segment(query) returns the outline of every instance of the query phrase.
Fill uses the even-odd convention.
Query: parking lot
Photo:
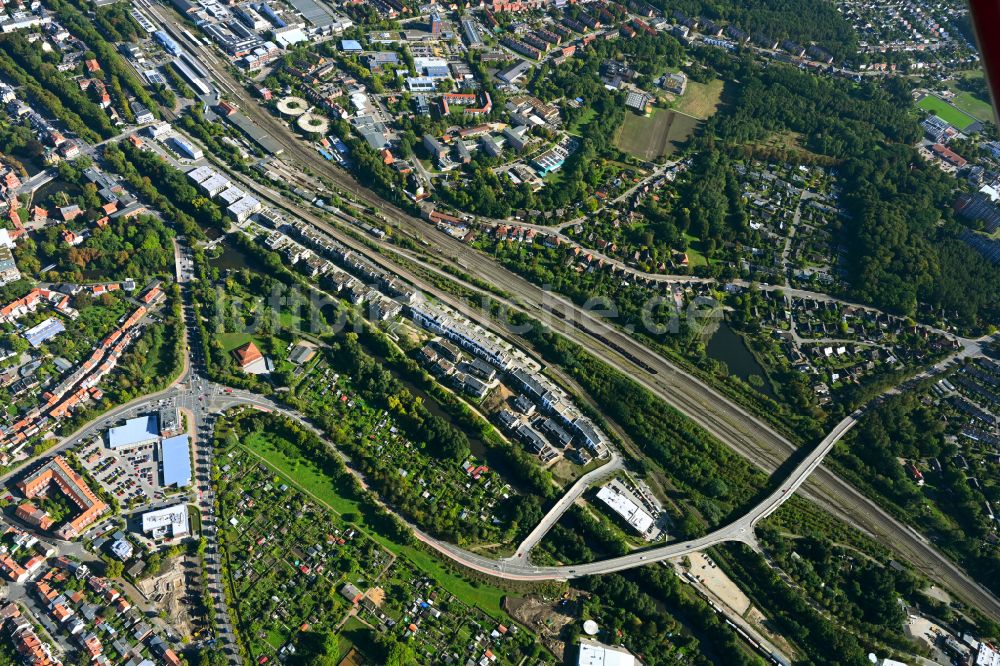
[[[158,448],[156,444],[147,444],[120,451],[113,451],[107,448],[103,438],[98,438],[82,448],[78,454],[84,467],[101,485],[109,494],[116,498],[122,506],[135,506],[164,498],[165,493],[160,483]]]

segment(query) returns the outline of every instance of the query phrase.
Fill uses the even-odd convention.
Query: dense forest
[[[847,228],[852,270],[851,282],[858,296],[897,314],[913,316],[921,303],[966,327],[972,328],[995,322],[1000,314],[1000,293],[995,287],[1000,281],[1000,269],[957,238],[958,224],[949,219],[948,211],[955,197],[952,177],[916,157],[908,146],[893,145],[869,151],[863,158],[849,160],[843,167],[846,194],[843,203],[852,216]]]
[[[866,664],[865,652],[854,635],[829,620],[811,604],[809,599],[802,591],[787,584],[775,569],[771,568],[763,558],[738,544],[726,547],[725,570],[761,607],[768,609],[774,628],[784,636],[805,649],[806,654],[800,663],[818,666],[841,666],[845,664]]]
[[[837,160],[846,195],[842,202],[850,217],[841,241],[848,251],[848,279],[855,296],[901,316],[930,314],[934,317],[948,316],[967,329],[979,329],[1000,317],[1000,292],[990,286],[1000,283],[1000,269],[956,238],[960,229],[951,212],[956,186],[954,179],[920,158],[910,145],[919,139],[919,130],[906,83],[893,79],[877,84],[822,77],[784,65],[759,66],[747,59],[718,60],[713,64],[724,76],[740,78],[735,100],[708,124],[697,148],[704,151],[729,150],[739,157],[753,153],[747,145],[777,133],[792,131],[803,135],[806,148],[817,155]],[[709,231],[723,210],[715,195],[709,195]],[[739,237],[739,215],[729,211],[728,230]]]
[[[651,4],[664,10],[668,16],[673,10],[680,10],[690,16],[729,21],[751,34],[759,32],[775,39],[790,39],[803,44],[816,43],[839,59],[847,58],[857,52],[857,36],[851,25],[844,19],[833,4],[824,0],[710,0],[680,0],[668,3],[663,0],[653,0]]]
[[[868,412],[855,429],[835,451],[835,456],[845,476],[860,488],[883,499],[895,514],[905,520],[920,519],[920,529],[991,589],[1000,593],[1000,557],[994,548],[982,548],[983,539],[990,533],[992,521],[986,512],[983,493],[974,490],[955,457],[959,450],[945,435],[946,421],[941,418],[940,409],[924,405],[917,393],[907,393],[887,399],[878,409]],[[900,460],[920,460],[937,457],[942,470],[928,475],[928,483],[921,489],[908,475]],[[986,499],[993,501],[1000,499],[995,485],[985,485]],[[928,498],[935,503],[937,510],[927,511]]]
[[[709,606],[695,597],[668,567],[651,566],[627,572],[583,579],[579,585],[592,594],[585,604],[585,615],[595,618],[606,634],[615,636],[638,655],[648,666],[665,666],[682,662],[703,666],[722,663],[732,666],[756,666],[765,664],[763,660],[750,652],[737,636]]]

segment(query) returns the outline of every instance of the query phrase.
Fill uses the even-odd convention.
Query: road
[[[555,566],[535,566],[527,558],[515,556],[503,559],[496,559],[471,552],[458,546],[435,538],[411,525],[417,537],[443,555],[468,568],[509,580],[565,580],[620,571],[662,561],[731,541],[754,543],[753,527],[776,510],[793,495],[817,468],[832,448],[856,424],[856,414],[840,422],[815,449],[798,464],[783,483],[740,518],[702,537],[635,552],[627,555],[579,565]],[[188,391],[189,396],[198,396],[198,415],[217,414],[235,406],[246,405],[277,413],[292,419],[318,436],[347,464],[348,469],[364,483],[364,479],[350,464],[350,459],[330,444],[324,433],[301,414],[269,399],[253,393],[206,382],[199,389]],[[560,502],[567,499],[566,508],[596,477],[582,478]],[[197,447],[199,462],[199,480],[201,476],[202,461],[212,454],[206,444]],[[208,425],[215,417],[209,416],[208,421],[199,425],[200,441],[207,439]],[[615,459],[590,474],[611,473],[605,468],[619,462]],[[549,526],[548,515],[536,529],[543,535]],[[532,546],[541,537],[533,533],[524,541]],[[517,551],[524,549],[524,542]]]
[[[580,477],[549,510],[536,527],[522,540],[510,560],[527,559],[531,551],[544,537],[579,497],[590,487],[601,480],[624,468],[622,456],[614,449],[608,462]]]
[[[417,537],[445,556],[471,569],[510,580],[562,580],[614,572],[658,562],[732,541],[754,544],[753,529],[757,523],[773,513],[786,501],[818,470],[823,459],[835,445],[856,424],[858,412],[841,421],[820,444],[800,461],[786,479],[742,517],[702,537],[635,552],[623,556],[585,564],[551,567],[535,566],[525,556],[558,517],[590,483],[611,472],[621,461],[616,457],[579,480],[519,547],[514,557],[498,560],[470,552],[455,545],[434,538],[414,527]],[[215,415],[233,406],[249,405],[280,413],[295,420],[322,438],[345,462],[352,471],[350,460],[329,443],[322,432],[300,414],[259,395],[214,384],[204,378],[196,327],[188,326],[194,350],[186,377],[188,384],[175,386],[164,393],[175,400],[189,417],[189,428],[194,438],[196,483],[203,520],[203,534],[208,545],[205,557],[205,565],[209,580],[209,591],[216,600],[217,630],[231,663],[240,663],[223,594],[224,585],[217,541],[211,473],[211,437]],[[57,446],[57,450],[94,436],[106,426],[111,417],[109,413],[90,423]],[[120,416],[152,410],[165,394],[159,394],[119,408]],[[190,303],[185,303],[186,322],[192,321],[193,314]]]
[[[193,324],[195,317],[189,289],[184,289],[184,313],[188,360],[187,385],[179,391],[176,398],[179,408],[188,418],[188,431],[191,436],[194,462],[193,472],[195,490],[202,523],[202,537],[205,543],[203,566],[208,585],[208,592],[214,602],[216,647],[222,650],[228,662],[235,665],[242,663],[226,599],[221,557],[219,549],[215,509],[215,498],[211,475],[212,461],[212,434],[214,430],[214,419],[206,403],[214,388],[207,380],[205,362],[199,328]]]
[[[421,539],[440,552],[472,569],[513,580],[560,580],[611,573],[662,561],[709,548],[722,543],[735,541],[754,544],[753,527],[776,510],[793,495],[817,468],[832,448],[856,423],[856,414],[844,419],[826,436],[822,442],[799,463],[784,482],[742,517],[702,537],[635,552],[622,556],[584,564],[550,567],[535,566],[516,557],[497,561],[418,534]]]

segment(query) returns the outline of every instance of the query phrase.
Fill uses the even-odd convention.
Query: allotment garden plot
[[[324,360],[314,366],[296,388],[296,397],[303,400],[315,414],[323,414],[337,423],[344,434],[343,448],[366,478],[392,505],[433,534],[462,543],[482,541],[495,542],[510,541],[509,524],[504,518],[515,499],[515,492],[499,474],[470,453],[458,460],[406,437],[400,419],[407,418],[372,405],[362,397],[346,376],[337,372]]]
[[[302,633],[311,630],[325,632],[335,631],[351,604],[335,593],[348,580],[364,579],[375,585],[393,558],[392,554],[357,530],[341,522],[329,511],[287,484],[268,467],[240,447],[220,457],[220,524],[223,528],[221,544],[228,568],[230,595],[242,643],[254,661],[294,651]]]

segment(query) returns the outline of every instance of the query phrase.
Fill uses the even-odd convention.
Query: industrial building
[[[189,159],[194,160],[202,159],[204,155],[203,151],[186,140],[175,136],[170,139],[169,141],[174,150],[180,155]]]
[[[623,488],[613,481],[597,491],[597,497],[615,513],[625,520],[633,529],[641,535],[646,535],[654,525],[654,519],[630,497],[625,493]]]
[[[496,78],[508,84],[513,84],[530,70],[532,65],[528,60],[521,60],[520,61],[499,73]]]
[[[44,342],[65,331],[65,327],[59,319],[53,318],[49,318],[24,332],[24,338],[36,349],[40,347]]]
[[[254,197],[248,195],[226,207],[226,212],[238,222],[243,222],[252,215],[261,211],[263,207],[261,202]]]

